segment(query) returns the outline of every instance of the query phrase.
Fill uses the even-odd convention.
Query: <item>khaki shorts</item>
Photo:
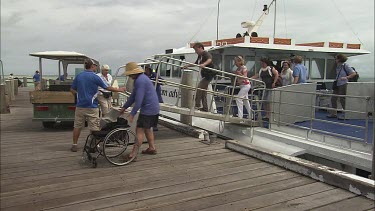
[[[106,98],[101,94],[98,94],[97,98],[99,102],[100,110],[101,108],[101,115],[104,116],[109,113],[111,108],[112,108],[112,97]]]
[[[76,107],[75,113],[74,128],[83,128],[85,125],[86,118],[88,123],[88,129],[89,127],[90,131],[100,131],[100,126],[99,109],[97,108],[82,108]]]

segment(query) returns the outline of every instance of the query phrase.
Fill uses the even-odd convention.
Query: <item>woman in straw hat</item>
[[[140,147],[143,142],[145,136],[146,136],[149,146],[147,149],[142,151],[142,154],[150,154],[152,155],[157,153],[154,141],[154,136],[152,128],[157,126],[160,108],[159,105],[159,101],[153,85],[149,78],[144,74],[144,70],[139,67],[135,62],[131,62],[126,65],[125,75],[129,77],[134,80],[134,86],[133,91],[121,110],[119,111],[122,113],[129,107],[134,103],[134,105],[129,115],[129,121],[132,123],[136,114],[139,109],[140,113],[138,117],[136,128],[136,133],[138,144],[135,144],[131,153],[126,155],[125,159],[129,160],[137,156],[137,148],[135,147]]]

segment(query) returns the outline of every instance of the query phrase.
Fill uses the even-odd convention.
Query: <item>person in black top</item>
[[[195,43],[193,47],[195,51],[198,55],[198,57],[195,63],[195,64],[199,64],[199,66],[201,69],[201,74],[202,78],[197,87],[204,90],[197,90],[196,94],[195,103],[195,107],[201,110],[202,111],[208,112],[207,93],[205,90],[207,90],[209,84],[215,76],[216,72],[205,68],[206,67],[213,68],[212,55],[208,52],[204,50],[204,47],[202,43]],[[186,68],[194,65],[186,65],[182,68]],[[201,106],[201,102],[202,104],[202,108],[200,108]]]

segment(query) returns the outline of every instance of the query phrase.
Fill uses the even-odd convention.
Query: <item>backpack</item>
[[[279,74],[275,84],[275,87],[281,87],[282,85],[282,80],[283,82],[281,75]],[[268,70],[269,74],[272,78],[273,81],[275,77],[275,76],[272,72],[272,67],[269,67]],[[260,75],[262,70],[259,71],[259,77]]]
[[[359,76],[358,72],[356,71],[354,67],[352,67],[352,68],[356,74],[355,76],[349,79],[348,78],[348,82],[358,82]],[[346,73],[347,76],[348,74],[346,70],[346,69],[344,64],[344,69]]]

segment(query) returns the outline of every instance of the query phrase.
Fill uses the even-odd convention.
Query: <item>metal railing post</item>
[[[365,124],[365,130],[364,139],[365,143],[368,143],[368,128],[369,122],[368,124],[369,117],[368,119],[369,114],[368,116],[369,111],[368,110],[369,98],[366,98],[366,107],[365,111],[366,111],[365,117],[366,115]]]
[[[227,110],[225,115],[225,119],[228,119],[229,113],[229,112],[232,107],[232,104],[234,92],[234,86],[233,86],[230,98],[230,102],[229,100],[230,104],[230,109],[229,109]],[[237,81],[237,76],[235,76],[234,83],[235,85]]]
[[[308,141],[309,132],[311,135],[313,128],[313,122],[314,116],[313,118],[315,111],[315,106],[311,103],[311,109],[310,124],[310,128],[307,134],[307,139]],[[311,94],[311,102],[315,102],[314,101],[314,96],[316,100],[316,94],[314,95],[315,94]]]
[[[371,175],[373,180],[375,181],[375,133],[373,132],[372,147],[373,145],[372,154],[372,175]],[[373,130],[374,132],[375,130],[375,126],[374,121],[375,123],[375,117],[374,113],[372,113],[373,121]],[[373,110],[372,112],[374,112]]]

